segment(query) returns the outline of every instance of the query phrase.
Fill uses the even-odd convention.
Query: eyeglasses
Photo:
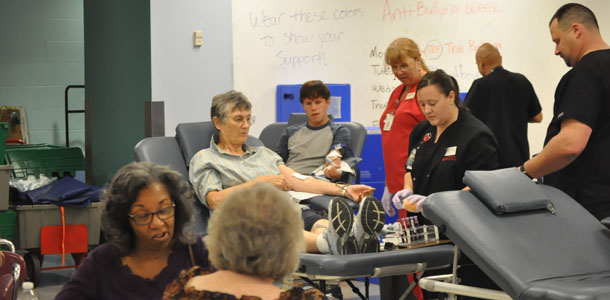
[[[136,225],[147,225],[151,224],[155,214],[161,220],[165,220],[170,218],[174,216],[175,208],[176,204],[172,204],[172,205],[161,209],[155,212],[150,213],[150,212],[143,213],[139,213],[134,215],[128,214],[129,217],[133,220]]]
[[[242,116],[237,116],[230,119],[235,123],[241,125],[245,125],[243,124],[247,123],[250,125],[254,124],[256,119],[255,116],[244,117]]]
[[[391,68],[393,72],[395,72],[399,71],[403,72],[407,71],[410,67],[408,64],[403,64],[399,65],[392,65]]]

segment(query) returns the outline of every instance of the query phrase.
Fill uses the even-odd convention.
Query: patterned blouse
[[[189,270],[182,271],[178,279],[171,283],[167,286],[163,296],[163,300],[247,300],[261,300],[261,297],[243,295],[242,297],[238,298],[232,295],[218,292],[202,291],[191,288],[186,291],[184,288],[186,284],[192,277],[207,274],[200,268],[196,266]],[[277,300],[323,300],[328,299],[319,290],[315,289],[304,290],[299,287],[293,287],[291,290],[282,292]]]

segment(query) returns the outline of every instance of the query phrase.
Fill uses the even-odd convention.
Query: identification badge
[[[383,130],[386,131],[390,131],[391,129],[394,117],[394,114],[390,113],[388,113],[385,118]]]
[[[409,100],[414,98],[416,93],[415,92],[411,92],[406,95],[406,100]]]
[[[405,168],[408,171],[412,171],[412,169],[414,161],[416,154],[417,149],[418,148],[414,149],[410,152],[408,159],[406,163]]]
[[[457,146],[450,146],[452,147],[447,147],[446,149],[445,156],[455,156],[457,151]]]

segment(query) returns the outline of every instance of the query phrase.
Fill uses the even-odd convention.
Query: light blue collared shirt
[[[210,147],[202,150],[195,154],[190,162],[189,173],[189,179],[197,196],[204,205],[208,206],[206,197],[208,192],[213,191],[218,191],[247,182],[260,176],[273,175],[281,175],[278,166],[284,164],[280,156],[271,150],[265,147],[251,147],[244,144],[245,155],[241,156],[230,154],[219,149],[213,136],[210,142]]]

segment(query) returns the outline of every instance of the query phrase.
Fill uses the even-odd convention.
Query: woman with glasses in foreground
[[[185,230],[192,217],[192,192],[188,183],[182,179],[180,174],[166,167],[149,162],[142,162],[125,165],[117,173],[103,193],[102,226],[109,242],[102,245],[91,251],[55,299],[148,299],[160,299],[167,284],[178,278],[180,271],[197,265],[208,271],[207,251],[201,239]]]

